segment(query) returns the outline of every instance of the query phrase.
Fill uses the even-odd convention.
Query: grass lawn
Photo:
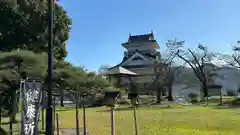
[[[142,107],[137,110],[139,130],[139,135],[239,135],[240,133],[239,125],[240,121],[240,109],[214,109],[211,107],[204,107],[188,106],[190,107],[183,106],[185,107],[162,108],[158,107],[146,108]],[[108,108],[102,107],[104,108],[93,108],[87,109],[87,129],[90,135],[105,135],[110,134],[110,112],[103,112]],[[130,110],[122,110],[120,111],[115,111],[115,119],[116,127],[115,125],[116,135],[134,135],[133,112]],[[75,110],[70,110],[68,111],[63,111],[59,112],[60,120],[60,128],[74,128],[75,124]],[[80,123],[82,124],[82,120]],[[81,115],[80,118],[81,121]]]
[[[190,106],[175,106],[171,108],[155,107],[141,107],[137,109],[137,114],[139,130],[139,135],[239,135],[240,133],[239,125],[240,121],[240,109],[226,108],[222,109],[212,107]],[[87,129],[90,135],[106,135],[110,134],[110,113],[106,111],[109,108],[103,107],[99,108],[87,108]],[[122,109],[124,110],[115,111],[115,125],[116,135],[134,135],[133,114],[132,110],[126,109]],[[75,128],[75,110],[73,109],[62,111],[58,111],[59,114],[60,128]],[[81,110],[80,112],[80,123],[82,128],[82,123]]]

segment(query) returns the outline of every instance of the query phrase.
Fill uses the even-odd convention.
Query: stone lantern
[[[116,98],[118,97],[119,93],[119,91],[107,91],[106,90],[105,95],[104,97],[106,106],[113,107],[114,107],[114,106],[116,102]]]
[[[131,104],[134,106],[138,105],[137,104],[138,93],[128,93],[128,97],[131,101]]]
[[[133,76],[134,76],[138,75],[122,67],[115,67],[103,74],[103,76],[108,76],[111,83],[111,77],[115,77],[117,80],[116,84],[114,85],[119,86],[120,86],[121,81],[121,77],[125,77],[130,78]],[[118,98],[119,92],[120,91],[109,91],[107,92],[106,90],[105,95],[105,97],[106,105],[111,107],[111,135],[115,135],[114,124],[114,108],[116,101],[117,96]]]

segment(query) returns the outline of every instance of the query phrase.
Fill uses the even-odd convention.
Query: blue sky
[[[240,40],[240,0],[60,0],[60,4],[65,8],[73,22],[70,38],[67,43],[68,55],[67,60],[74,64],[83,66],[91,71],[93,70],[97,71],[100,66],[104,64],[116,65],[122,60],[124,50],[121,46],[121,43],[127,41],[129,34],[142,34],[149,33],[153,30],[162,52],[165,48],[164,45],[166,40],[177,38],[177,39],[186,40],[186,47],[194,48],[199,42],[205,45],[212,51],[217,51],[223,53],[231,53],[231,49],[230,44],[234,44],[238,40]]]

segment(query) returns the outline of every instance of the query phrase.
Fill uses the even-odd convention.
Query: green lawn
[[[139,129],[139,135],[239,135],[240,133],[239,125],[240,121],[240,109],[236,109],[231,108],[225,109],[219,109],[212,107],[190,106],[186,106],[182,107],[178,106],[175,106],[171,108],[155,107],[142,107],[138,108],[137,113]],[[110,134],[110,113],[103,110],[107,110],[109,108],[103,107],[100,108],[91,108],[87,109],[87,129],[90,135],[105,135]],[[116,135],[134,135],[133,114],[132,110],[121,110],[119,111],[115,111],[115,123]],[[70,109],[67,111],[58,111],[59,114],[60,128],[75,128],[75,109]],[[80,123],[82,127],[81,111],[80,112]]]

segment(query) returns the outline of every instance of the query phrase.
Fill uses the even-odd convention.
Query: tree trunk
[[[61,107],[64,107],[64,101],[63,103],[64,99],[64,94],[63,89],[60,89],[60,103]]]
[[[206,81],[204,81],[203,84],[202,88],[203,86],[204,98],[206,99],[206,103],[208,106],[208,87]]]
[[[160,104],[162,100],[162,95],[161,88],[158,88],[157,93],[156,91],[157,98],[157,102],[156,103]]]
[[[161,95],[165,97],[167,95],[166,92],[165,88],[164,88],[161,93],[163,94]]]
[[[168,101],[173,101],[172,92],[172,86],[168,86],[168,98],[167,96]]]

